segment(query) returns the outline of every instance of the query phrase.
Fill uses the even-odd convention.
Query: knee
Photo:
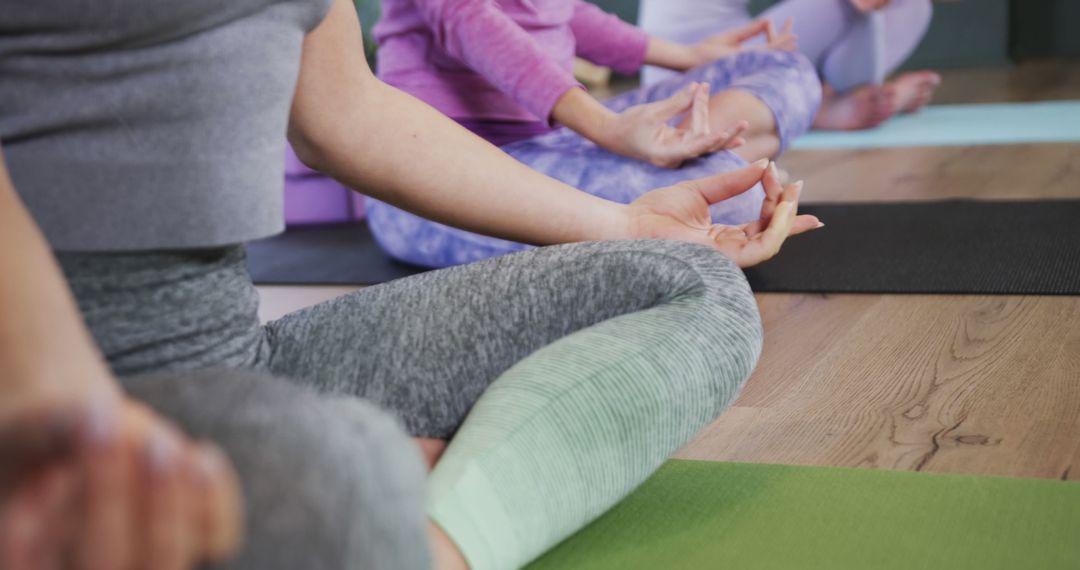
[[[244,493],[247,526],[245,548],[227,567],[239,569],[344,568],[428,568],[424,506],[425,471],[417,450],[392,417],[361,400],[325,397],[283,381],[246,372],[209,372],[176,380],[154,379],[127,383],[128,391],[170,417],[195,437],[210,439],[223,447],[238,472]]]
[[[707,356],[719,358],[712,365],[721,366],[730,371],[730,375],[744,382],[756,364],[762,345],[762,328],[757,304],[744,273],[730,258],[707,246],[675,241],[639,242],[649,251],[662,254],[668,261],[662,273],[669,277],[670,301],[688,304],[693,318],[684,325],[697,329],[705,347],[710,347]]]
[[[821,104],[823,93],[822,82],[816,66],[806,55],[796,51],[783,52],[786,59],[790,75],[789,79],[798,90],[806,97],[807,107],[816,111]]]
[[[735,82],[732,86],[747,89],[766,104],[774,115],[781,140],[781,152],[792,138],[799,136],[809,129],[822,101],[822,89],[821,80],[813,63],[803,53],[781,50],[744,51],[738,57],[743,58],[742,67],[759,70],[761,72],[748,75]]]
[[[663,283],[664,299],[658,304],[665,307],[661,319],[676,327],[668,334],[657,336],[654,341],[673,369],[680,371],[669,379],[681,386],[681,390],[699,395],[696,410],[692,415],[702,422],[711,421],[734,401],[756,365],[762,346],[762,329],[757,305],[742,270],[729,258],[707,246],[671,241],[632,242],[638,251],[649,254],[636,260],[642,269],[654,275],[654,279]]]
[[[915,12],[916,27],[920,38],[926,34],[932,20],[934,11],[932,0],[911,0],[916,5]]]
[[[685,325],[695,330],[695,336],[701,337],[699,348],[703,366],[710,372],[701,376],[704,392],[715,395],[705,420],[710,420],[716,417],[736,399],[756,366],[762,350],[763,334],[758,306],[742,270],[726,256],[707,247],[688,244],[679,244],[672,249],[673,253],[690,266],[699,282],[696,295],[686,301],[693,303],[692,311],[697,316]]]

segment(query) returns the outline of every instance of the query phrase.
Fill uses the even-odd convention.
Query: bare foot
[[[822,105],[812,127],[827,130],[859,130],[877,127],[895,115],[898,109],[896,87],[890,84],[881,87],[869,85],[857,88],[841,96],[829,87],[825,86]]]
[[[929,103],[933,96],[936,89],[941,84],[941,76],[934,71],[918,71],[903,74],[890,81],[889,85],[895,87],[897,95],[897,108],[900,113],[911,113],[916,112]]]

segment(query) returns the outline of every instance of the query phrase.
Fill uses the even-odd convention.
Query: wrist
[[[695,67],[700,63],[701,55],[696,44],[683,44],[671,42],[653,37],[647,47],[645,63],[677,71],[686,71]]]
[[[85,394],[120,395],[120,390],[106,364],[94,353],[81,357],[75,354],[62,359],[51,357],[29,358],[13,357],[3,354],[0,350],[0,376],[3,380],[0,384],[0,400],[16,398],[38,394],[62,394],[77,398]]]
[[[684,44],[679,46],[679,59],[680,71],[687,71],[707,62],[708,58],[702,54],[698,44]]]
[[[557,101],[552,113],[552,119],[601,146],[606,148],[612,137],[610,136],[611,126],[616,114],[602,105],[581,88],[574,88],[569,90]]]
[[[589,236],[588,240],[622,240],[633,239],[633,221],[630,207],[624,204],[603,200],[601,205],[602,211],[594,228],[595,235]]]

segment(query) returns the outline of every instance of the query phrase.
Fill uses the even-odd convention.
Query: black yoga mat
[[[248,269],[256,284],[297,285],[372,285],[422,272],[424,269],[400,263],[392,259],[381,250],[365,223],[355,223],[291,227],[283,234],[270,238],[253,242],[248,245]]]
[[[892,293],[1080,295],[1080,200],[1027,202],[952,200],[928,202],[809,205],[801,210],[818,215],[826,225],[824,229],[788,240],[779,256],[746,272],[753,290],[761,292]]]
[[[752,288],[761,292],[1003,294],[1080,294],[1080,200],[1023,202],[955,200],[928,202],[807,205],[801,210],[816,214],[827,224],[826,228],[787,240],[779,257],[747,271]],[[255,281],[264,284],[374,284],[423,271],[394,261],[381,251],[364,224],[337,225],[293,228],[281,235],[249,245],[249,268]]]

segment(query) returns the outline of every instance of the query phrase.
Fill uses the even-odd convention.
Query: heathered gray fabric
[[[340,549],[377,542],[371,533],[401,533],[410,540],[419,533],[415,504],[369,481],[414,480],[408,466],[417,454],[412,446],[344,437],[350,422],[380,422],[375,406],[396,415],[410,435],[446,438],[458,434],[432,479],[438,483],[434,514],[475,564],[502,568],[492,561],[526,561],[612,505],[734,399],[756,361],[762,338],[756,304],[741,272],[729,259],[704,247],[672,242],[639,241],[586,243],[538,249],[375,286],[301,311],[262,327],[257,323],[253,288],[243,268],[242,248],[167,254],[70,254],[59,257],[92,332],[119,375],[170,370],[171,378],[132,391],[200,435],[223,442],[242,473],[250,517],[284,520],[297,511],[300,526],[250,526],[249,555],[231,569],[297,568],[258,553],[284,548]],[[349,568],[415,568],[420,559],[405,557],[391,541],[386,549],[312,553],[313,560],[361,560]],[[492,475],[488,486],[461,476],[487,472],[495,460],[498,474],[528,470],[543,481],[545,500],[538,502],[512,481]],[[473,509],[507,504],[515,496],[523,511],[507,519]],[[261,380],[256,374],[279,376],[312,390],[288,392],[275,380]],[[383,517],[378,529],[347,523],[355,517]],[[570,444],[561,443],[568,425],[589,427]],[[327,521],[338,521],[356,533],[325,535]],[[478,400],[482,418],[457,431]],[[320,535],[279,543],[280,532]],[[213,374],[205,370],[221,366],[250,371]],[[344,402],[371,402],[343,412]],[[358,472],[355,478],[328,474],[340,470]],[[291,465],[312,465],[297,477]],[[325,442],[318,441],[318,429],[328,430]],[[606,484],[581,486],[598,477]],[[518,444],[520,438],[549,445]],[[334,496],[361,497],[336,503]],[[186,374],[199,379],[185,385]]]
[[[228,245],[273,234],[281,230],[286,121],[298,71],[303,36],[323,18],[331,0],[0,0],[0,139],[15,187],[55,250],[83,251],[167,249]]]
[[[243,247],[168,253],[62,253],[58,257],[88,326],[118,376],[224,367],[256,370],[290,378],[324,392],[359,396],[397,413],[414,436],[445,437],[452,434],[477,398],[494,379],[524,357],[562,337],[612,317],[662,304],[699,287],[721,288],[727,303],[745,306],[748,319],[756,319],[756,306],[739,270],[722,256],[694,245],[659,242],[600,242],[547,248],[428,273],[376,286],[297,312],[261,327],[257,315],[258,295],[245,270]],[[722,264],[731,282],[703,284],[696,263]],[[759,332],[746,341],[760,343]]]
[[[177,422],[189,435],[218,442],[231,458],[242,482],[245,497],[247,541],[237,557],[219,568],[241,570],[431,570],[426,529],[424,480],[427,475],[418,451],[392,416],[357,398],[322,396],[291,383],[249,371],[223,370],[124,379],[125,390]]]

